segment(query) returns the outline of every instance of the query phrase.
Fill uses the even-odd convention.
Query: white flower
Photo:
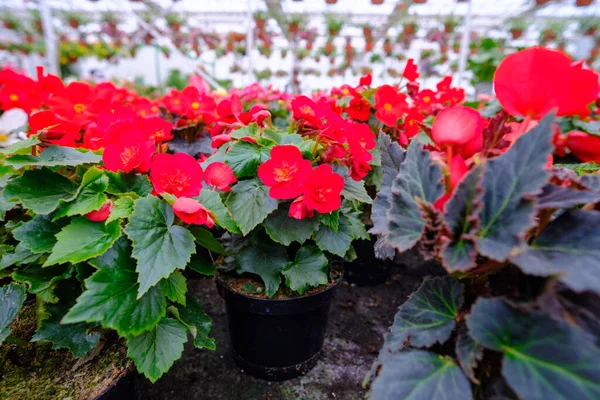
[[[21,109],[14,108],[5,112],[0,118],[0,148],[9,146],[17,142],[26,138],[27,136],[22,130],[26,127],[28,120],[28,114]]]

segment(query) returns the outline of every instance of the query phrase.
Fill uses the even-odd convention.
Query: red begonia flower
[[[112,200],[107,200],[101,207],[100,209],[90,212],[85,215],[86,218],[91,221],[98,222],[105,221],[110,215],[113,208],[114,204]]]
[[[187,197],[198,196],[202,187],[203,170],[194,157],[184,153],[168,154],[162,153],[157,155],[153,158],[149,177],[156,192],[160,194],[165,192],[173,195],[177,197]]]
[[[321,107],[323,106],[318,106],[314,101],[309,98],[305,96],[300,96],[292,101],[291,105],[294,119],[299,120],[304,119],[310,124],[316,127],[321,128],[323,124],[321,120],[322,114]]]
[[[204,171],[204,181],[209,187],[216,188],[222,191],[227,192],[231,191],[230,185],[236,182],[236,179],[230,166],[222,162],[213,162],[208,165]]]
[[[297,197],[303,193],[303,184],[310,172],[312,167],[311,162],[302,158],[302,154],[297,147],[290,145],[280,145],[272,148],[270,153],[271,158],[259,166],[258,171],[258,176],[266,186],[270,187],[269,195],[275,199],[292,199]]]
[[[587,106],[597,99],[600,88],[597,74],[590,70],[583,70],[579,64],[572,64],[572,60],[566,55],[559,51],[538,47],[532,47],[507,56],[499,65],[494,76],[494,88],[499,101],[506,111],[512,115],[524,116],[534,119],[540,119],[554,109],[558,109],[558,116],[577,115],[587,115],[589,111]]]
[[[304,201],[304,196],[301,196],[294,200],[291,205],[287,216],[300,220],[307,218],[312,218],[314,215],[314,210],[308,208]]]
[[[447,202],[451,197],[453,193],[446,193],[439,198],[439,199],[434,202],[434,208],[440,211],[444,212],[445,206]]]
[[[359,86],[371,86],[372,82],[372,76],[371,74],[367,74],[363,76],[362,76],[359,81]]]
[[[139,125],[140,129],[156,142],[158,143],[167,141],[173,138],[173,135],[171,134],[172,128],[172,124],[159,117],[152,117],[150,118],[140,118]]]
[[[240,98],[236,95],[232,95],[231,97],[224,100],[219,103],[217,107],[217,114],[221,117],[226,117],[231,116],[238,117],[242,112],[242,104]]]
[[[51,111],[40,111],[30,116],[29,123],[30,129],[28,136],[40,133],[39,137],[42,142],[66,146],[74,147],[76,141],[80,139],[79,126],[73,124],[58,117]]]
[[[179,197],[173,205],[173,211],[181,220],[189,224],[204,225],[211,229],[214,225],[214,220],[210,212],[197,201],[187,197]]]
[[[211,147],[214,148],[218,148],[224,144],[231,141],[232,139],[230,135],[228,134],[220,134],[213,137],[212,138]]]
[[[566,147],[580,160],[584,162],[600,162],[600,137],[581,131],[572,131],[567,134]]]
[[[480,114],[476,110],[463,106],[458,106],[446,109],[437,114],[432,126],[431,131],[432,138],[435,144],[442,149],[452,147],[456,148],[467,145],[470,141],[477,140],[482,134],[484,121]]]
[[[90,122],[94,114],[90,111],[90,106],[93,100],[93,93],[92,89],[88,84],[79,82],[72,82],[67,86],[65,96],[54,95],[48,101],[48,106],[60,116],[76,124],[80,124],[81,125]]]
[[[385,125],[390,127],[394,127],[403,114],[408,110],[408,105],[406,101],[406,95],[397,91],[394,87],[387,85],[383,85],[376,90],[375,97],[375,107],[377,111],[375,115],[378,120]]]
[[[106,144],[103,154],[103,160],[105,168],[110,171],[116,172],[120,171],[127,172],[135,171],[144,173],[148,171],[152,161],[152,157],[156,151],[156,147],[153,140],[149,139],[143,132],[136,130],[124,136],[118,141],[113,142]]]
[[[469,169],[464,159],[459,155],[455,155],[452,159],[449,166],[450,172],[450,185],[453,190],[467,173]]]
[[[349,103],[345,110],[351,118],[361,121],[367,121],[371,113],[371,104],[361,96],[355,96]]]
[[[410,58],[408,61],[403,72],[403,76],[411,82],[413,82],[417,79],[419,78],[418,68],[416,64],[414,63],[414,59]]]
[[[341,192],[344,187],[344,180],[342,176],[334,172],[330,164],[322,164],[311,171],[304,183],[304,203],[309,209],[317,211],[322,214],[331,212],[340,208],[341,204]]]

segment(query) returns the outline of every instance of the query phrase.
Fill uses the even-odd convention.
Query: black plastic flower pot
[[[131,372],[121,377],[109,387],[102,393],[93,400],[116,400],[135,399],[136,395],[135,384],[135,372]]]
[[[380,260],[375,257],[374,247],[376,240],[376,235],[371,235],[371,240],[360,240],[353,242],[353,244],[357,257],[353,262],[344,262],[344,276],[347,281],[358,286],[373,286],[381,284],[389,279],[394,264],[394,260]]]
[[[233,290],[217,276],[216,283],[220,295],[225,300],[234,359],[246,373],[265,380],[282,381],[303,375],[312,369],[315,365],[323,345],[328,319],[329,309],[337,287],[342,279],[342,275],[322,291],[296,298],[282,299],[271,299],[251,297]]]

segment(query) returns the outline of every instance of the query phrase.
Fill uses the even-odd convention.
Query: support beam
[[[468,5],[467,13],[465,17],[464,24],[464,29],[462,33],[460,48],[459,64],[458,81],[457,83],[459,87],[462,87],[463,82],[462,82],[464,74],[466,70],[468,54],[469,54],[470,40],[471,29],[472,21],[472,0],[469,0]]]
[[[387,31],[396,23],[407,16],[410,5],[414,2],[411,0],[397,0],[397,3],[385,22],[382,25],[379,31],[378,35],[375,36],[375,41],[383,38],[387,35]]]
[[[253,59],[252,54],[254,46],[254,22],[253,15],[252,0],[247,0],[248,6],[247,28],[246,41],[246,56],[247,66],[246,77],[247,81],[246,84],[250,84],[254,79],[253,63]]]
[[[40,0],[40,11],[43,29],[46,52],[46,66],[49,73],[60,76],[60,71],[58,65],[58,58],[57,41],[52,22],[52,14],[51,7],[48,0]]]

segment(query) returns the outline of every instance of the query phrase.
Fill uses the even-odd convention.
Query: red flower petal
[[[173,205],[173,211],[181,220],[189,224],[201,225],[205,225],[211,229],[214,225],[214,220],[210,212],[206,209],[196,200],[186,197],[179,197]]]
[[[230,185],[237,181],[230,166],[224,163],[220,162],[214,162],[209,164],[204,171],[204,180],[207,185],[225,192],[231,191]]]
[[[110,215],[113,208],[114,204],[111,200],[107,200],[100,209],[90,212],[85,215],[86,218],[91,221],[98,222],[105,221]]]
[[[157,193],[162,193],[166,192],[177,197],[189,197],[199,195],[202,185],[202,178],[203,172],[201,167],[193,157],[184,153],[178,153],[173,155],[167,154],[158,154],[153,158],[149,177]]]
[[[461,106],[457,106],[442,111],[436,116],[431,129],[432,138],[436,145],[441,148],[452,147],[461,147],[476,139],[482,134],[483,126],[483,119],[477,111],[467,107]]]

